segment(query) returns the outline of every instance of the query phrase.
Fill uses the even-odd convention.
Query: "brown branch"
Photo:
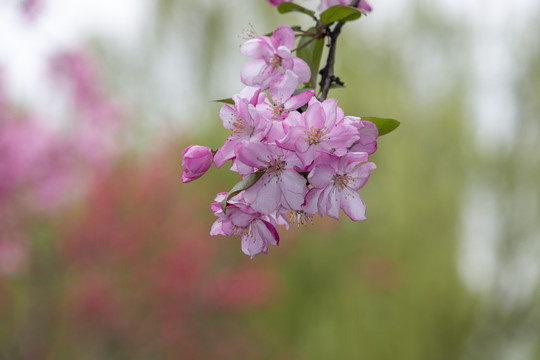
[[[334,75],[335,55],[336,53],[337,39],[345,22],[338,22],[332,31],[328,32],[330,39],[330,48],[328,54],[326,65],[320,72],[321,74],[321,82],[320,80],[321,94],[318,100],[322,101],[326,100],[327,96],[332,84],[333,83],[340,80]],[[357,7],[360,0],[354,0],[350,6]]]

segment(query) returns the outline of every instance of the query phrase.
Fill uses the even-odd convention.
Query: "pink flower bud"
[[[207,147],[196,145],[192,145],[184,150],[183,154],[183,158],[182,165],[184,169],[182,173],[182,181],[185,183],[190,182],[200,177],[206,173],[210,167],[212,163],[213,159],[213,153],[211,149]]]

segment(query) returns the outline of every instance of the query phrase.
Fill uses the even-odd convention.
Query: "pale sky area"
[[[47,58],[59,50],[78,48],[84,39],[90,36],[101,36],[114,40],[120,44],[131,44],[137,39],[137,30],[145,19],[148,8],[147,1],[139,0],[45,0],[45,5],[42,13],[33,22],[20,14],[15,0],[0,0],[0,63],[4,69],[8,89],[15,98],[31,102],[47,91],[48,86],[43,86],[43,77]]]

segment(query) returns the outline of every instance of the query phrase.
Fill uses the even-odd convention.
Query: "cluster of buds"
[[[296,39],[295,30],[287,25],[281,25],[269,36],[259,36],[246,41],[240,48],[241,53],[252,58],[241,70],[241,78],[246,87],[230,99],[225,99],[219,114],[224,127],[232,132],[222,147],[215,151],[203,146],[193,145],[184,150],[182,181],[189,182],[202,176],[213,163],[218,168],[231,161],[230,169],[240,174],[243,179],[227,193],[219,193],[211,207],[217,218],[211,229],[210,235],[241,236],[243,253],[252,257],[268,251],[268,245],[279,245],[278,224],[289,228],[291,222],[308,223],[316,213],[338,219],[341,210],[354,221],[365,220],[366,207],[358,192],[366,183],[376,165],[367,159],[377,148],[379,129],[375,123],[353,116],[346,116],[335,98],[322,99],[317,97],[311,72],[318,71],[318,63],[315,68],[302,58],[293,55]],[[318,20],[318,27],[311,40],[321,40],[331,30],[324,30],[330,25]],[[322,1],[321,6],[326,7],[331,1]],[[286,2],[277,7],[282,9],[290,3]],[[310,11],[295,5],[295,9]]]

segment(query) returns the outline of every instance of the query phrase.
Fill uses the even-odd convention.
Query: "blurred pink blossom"
[[[96,125],[105,126],[110,126],[119,121],[121,114],[119,106],[104,95],[99,85],[100,81],[98,74],[97,67],[88,54],[83,50],[67,50],[58,53],[51,57],[50,62],[51,75],[55,81],[59,80],[65,83],[71,93],[71,97],[77,110],[83,117],[83,118]]]
[[[54,56],[52,61],[53,75],[68,86],[68,103],[72,104],[73,118],[74,122],[64,129],[51,127],[46,117],[31,110],[24,110],[18,105],[14,105],[4,88],[4,72],[0,71],[0,212],[10,213],[13,220],[11,226],[24,236],[27,223],[35,214],[48,215],[82,195],[91,183],[105,176],[120,148],[118,140],[122,124],[120,107],[108,98],[102,91],[97,74],[97,68],[84,51],[67,51]],[[0,242],[0,272],[11,272],[24,256],[22,243],[2,238]],[[2,235],[7,225],[4,217],[0,217],[0,227]]]
[[[44,0],[23,0],[20,4],[21,11],[22,13],[28,20],[33,21],[41,14],[44,8],[45,2]]]
[[[26,239],[22,233],[17,230],[15,220],[12,213],[1,207],[0,208],[0,276],[9,276],[17,273],[26,267],[28,260]]]

